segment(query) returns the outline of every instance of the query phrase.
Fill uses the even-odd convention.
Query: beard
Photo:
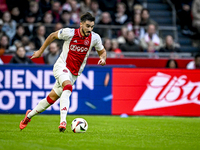
[[[89,36],[91,32],[88,31],[87,34],[88,32],[88,36],[86,33],[83,29],[82,27],[82,31],[85,37],[88,37]]]

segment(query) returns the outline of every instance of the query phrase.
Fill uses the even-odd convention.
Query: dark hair
[[[95,21],[95,17],[92,16],[91,13],[88,12],[84,14],[81,16],[81,22],[83,22],[88,21],[86,20],[93,22],[91,21]]]
[[[145,8],[143,8],[141,12],[141,14],[145,11],[147,11],[149,14],[149,9]]]
[[[24,28],[23,23],[22,25],[21,23],[17,25],[16,29],[20,28],[20,27]]]
[[[26,51],[24,46],[18,46],[16,50],[16,52],[21,48],[25,49],[23,50]]]
[[[169,59],[166,64],[166,68],[169,68],[169,65],[171,61],[174,61],[175,65],[175,68],[178,68],[178,66],[177,62],[173,59]]]
[[[66,10],[63,10],[62,13],[63,14],[67,13],[68,14],[72,13],[71,12]]]
[[[57,43],[59,42],[54,41],[49,44],[55,43],[58,48],[60,48],[59,44]]]

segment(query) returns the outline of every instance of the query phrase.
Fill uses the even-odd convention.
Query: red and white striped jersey
[[[78,29],[66,28],[62,28],[64,29],[60,29],[58,33],[58,38],[66,41],[64,43],[63,45],[62,52],[60,55],[60,56],[55,64],[55,65],[59,65],[63,67],[63,65],[67,67],[71,72],[74,76],[80,75],[84,68],[86,64],[87,59],[92,48],[93,46],[98,51],[102,50],[104,48],[102,44],[100,36],[96,33],[92,32],[91,33],[88,37],[83,37],[80,32],[80,28]]]

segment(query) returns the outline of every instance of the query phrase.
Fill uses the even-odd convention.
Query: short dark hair
[[[16,28],[17,29],[21,27],[24,28],[23,24],[19,23]]]
[[[166,64],[166,68],[169,68],[169,65],[171,61],[174,61],[175,65],[175,68],[179,68],[178,67],[177,61],[173,59],[169,59]]]
[[[145,11],[147,11],[149,14],[149,9],[145,8],[143,8],[141,12],[141,14]]]
[[[24,46],[18,46],[16,50],[17,51],[21,48],[25,49],[23,50],[26,51]]]
[[[81,22],[83,22],[88,21],[86,20],[93,22],[91,21],[95,21],[95,17],[92,16],[91,13],[88,12],[84,14],[81,16]]]

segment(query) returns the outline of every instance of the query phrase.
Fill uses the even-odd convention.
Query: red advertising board
[[[200,70],[173,69],[145,69],[123,68],[113,68],[113,84],[112,91],[113,95],[112,106],[112,115],[119,115],[125,113],[129,115],[136,115],[169,116],[200,116]]]

